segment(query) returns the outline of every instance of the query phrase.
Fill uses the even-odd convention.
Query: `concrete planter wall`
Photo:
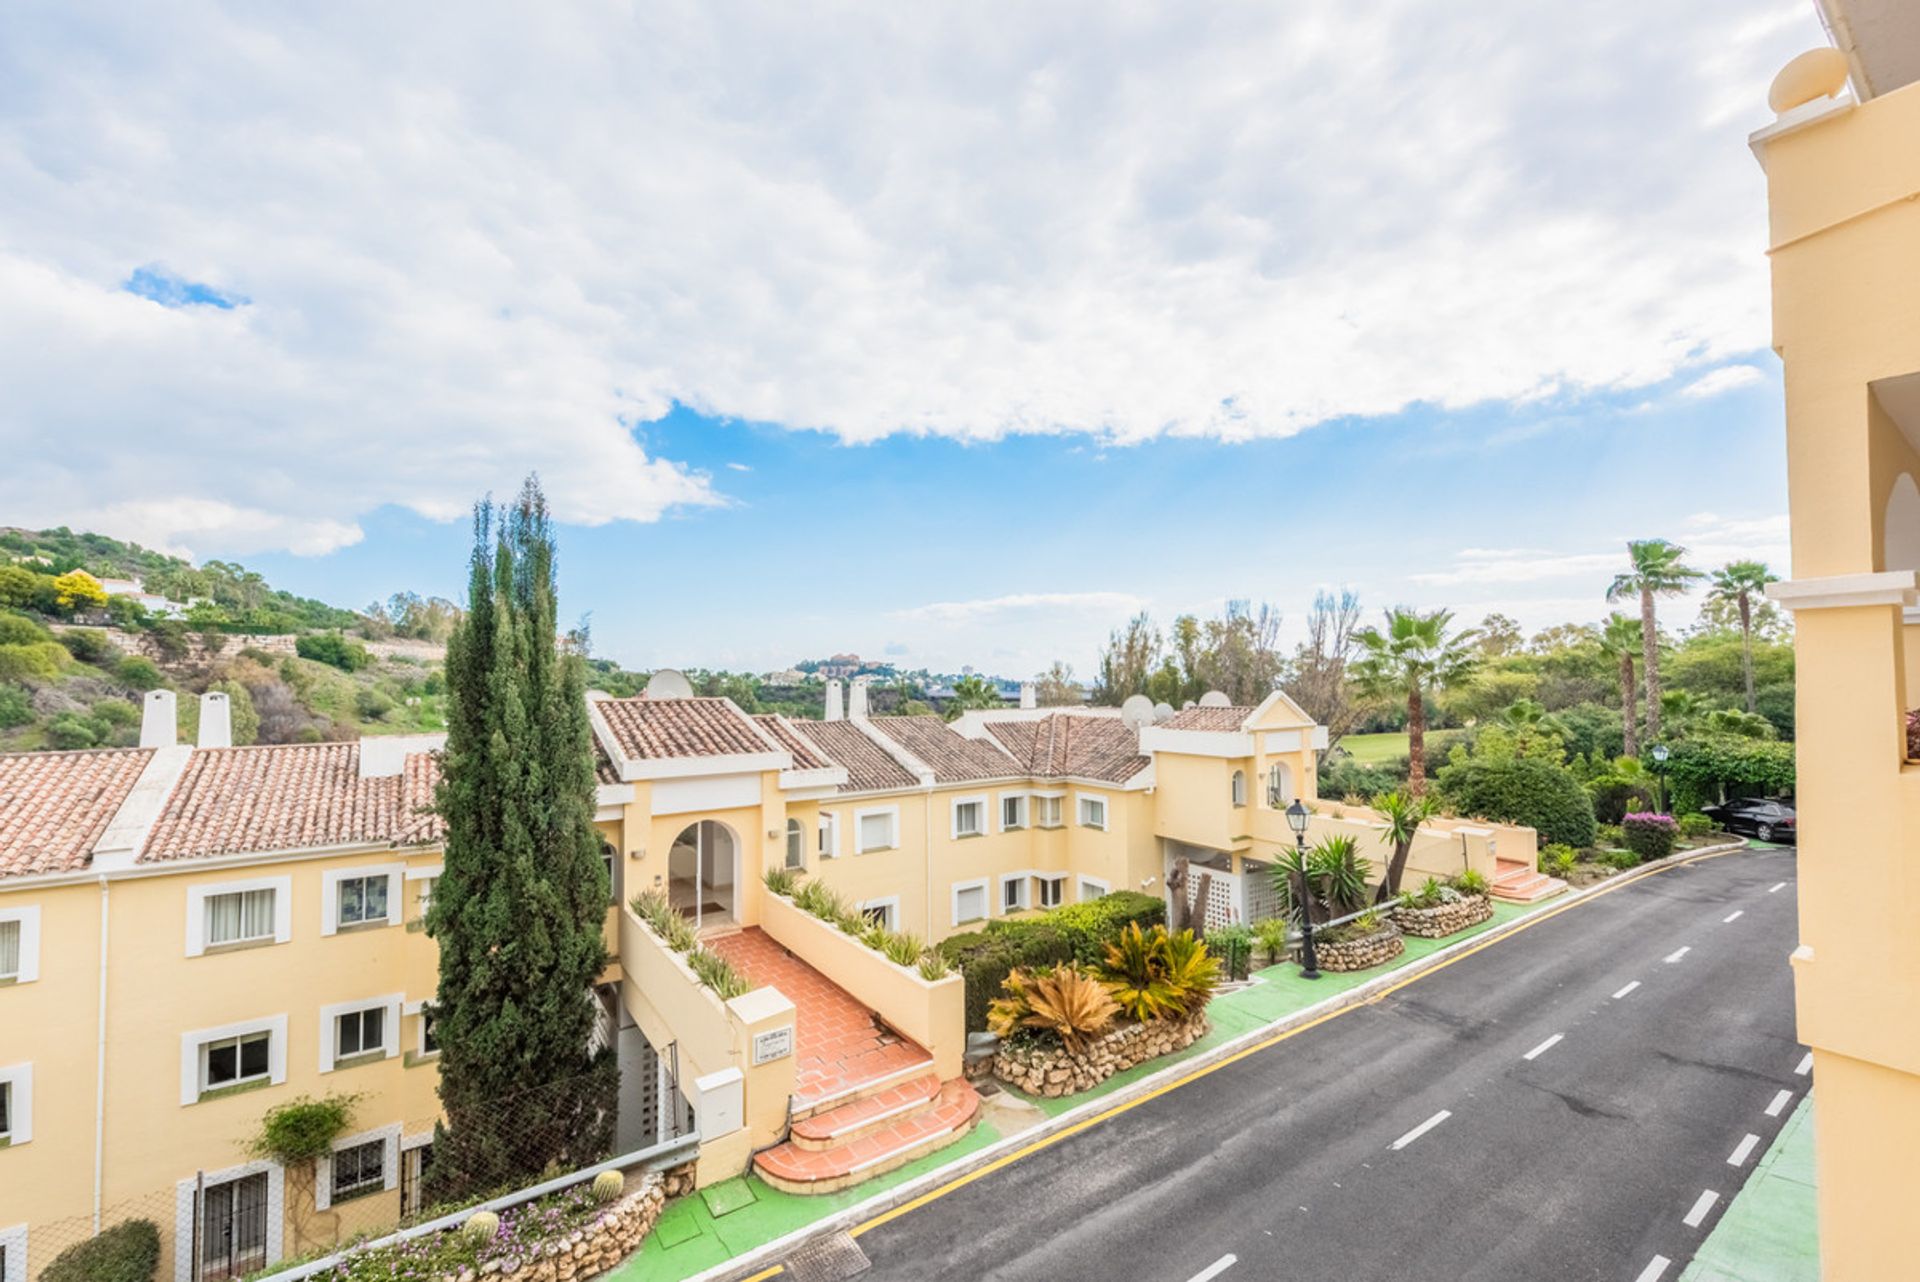
[[[1405,947],[1401,932],[1389,922],[1376,932],[1361,938],[1334,943],[1321,943],[1316,940],[1316,956],[1320,970],[1336,972],[1360,971],[1383,964],[1403,954]]]
[[[1125,1023],[1092,1042],[1078,1055],[1059,1045],[1002,1044],[993,1063],[995,1075],[1015,1088],[1036,1096],[1055,1098],[1087,1090],[1119,1072],[1145,1061],[1186,1048],[1209,1030],[1204,1011],[1185,1021],[1152,1021],[1142,1024]]]
[[[1488,920],[1493,916],[1492,904],[1485,895],[1473,895],[1427,908],[1396,907],[1390,914],[1390,921],[1405,934],[1425,938],[1443,938]]]

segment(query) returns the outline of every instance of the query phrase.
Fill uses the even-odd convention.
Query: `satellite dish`
[[[1193,709],[1197,705],[1193,699],[1188,699],[1182,702],[1181,711]]]
[[[1154,706],[1153,719],[1156,723],[1162,723],[1171,720],[1176,714],[1175,710],[1170,703],[1163,701]]]
[[[1204,693],[1199,700],[1199,706],[1205,708],[1231,707],[1232,703],[1227,695],[1216,690]]]
[[[656,670],[651,676],[644,691],[646,698],[657,700],[691,698],[694,693],[693,686],[683,672],[669,668]]]
[[[1143,694],[1133,694],[1123,701],[1120,712],[1121,719],[1126,726],[1135,729],[1151,724],[1154,719],[1154,703]]]

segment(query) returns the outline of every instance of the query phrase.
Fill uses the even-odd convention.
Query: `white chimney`
[[[838,721],[844,718],[842,699],[842,685],[838,679],[830,679],[826,682],[824,720],[829,721]]]
[[[201,696],[197,744],[198,748],[230,748],[232,744],[230,699],[227,693],[216,691],[209,691]]]
[[[1033,709],[1037,707],[1037,695],[1035,685],[1031,682],[1021,682],[1019,689],[1019,707],[1023,709]]]
[[[870,677],[864,675],[853,677],[850,683],[847,714],[849,719],[864,720],[868,718],[868,688]]]
[[[358,747],[358,773],[361,778],[393,777],[401,774],[410,755],[440,751],[445,747],[446,734],[442,732],[422,735],[361,737]]]
[[[177,706],[175,692],[164,689],[150,690],[144,697],[139,745],[143,748],[169,748],[177,745]]]

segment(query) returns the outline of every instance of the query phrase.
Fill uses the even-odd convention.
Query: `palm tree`
[[[1413,843],[1421,825],[1435,813],[1435,801],[1429,797],[1414,797],[1401,790],[1377,795],[1372,802],[1373,807],[1386,823],[1383,835],[1392,848],[1387,869],[1375,898],[1375,903],[1384,903],[1400,895],[1400,885]]]
[[[1362,653],[1350,668],[1357,688],[1369,698],[1405,696],[1408,710],[1409,758],[1408,794],[1417,798],[1425,792],[1425,694],[1462,684],[1477,671],[1481,658],[1475,629],[1449,634],[1452,611],[1440,610],[1424,613],[1402,608],[1387,610],[1385,629],[1363,628],[1355,637]]]
[[[1754,714],[1756,710],[1752,646],[1752,597],[1777,579],[1763,562],[1748,560],[1731,562],[1712,574],[1711,598],[1733,603],[1738,607],[1743,643],[1743,668],[1747,714]]]
[[[1639,622],[1625,615],[1613,612],[1602,630],[1600,640],[1603,651],[1618,661],[1623,721],[1624,754],[1629,757],[1638,757],[1637,733],[1638,707],[1635,671],[1635,660],[1641,648],[1642,632]]]
[[[1632,569],[1615,577],[1606,594],[1609,602],[1638,595],[1640,603],[1643,669],[1647,714],[1647,739],[1659,738],[1661,709],[1659,685],[1656,598],[1681,593],[1704,575],[1681,562],[1686,549],[1663,539],[1630,541],[1627,545]]]

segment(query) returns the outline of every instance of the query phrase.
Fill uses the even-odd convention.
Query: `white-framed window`
[[[805,870],[805,833],[803,824],[796,818],[789,818],[786,825],[785,867],[790,870]]]
[[[208,1092],[260,1081],[276,1084],[286,1081],[287,1015],[280,1014],[182,1033],[181,1037],[181,1104],[193,1104]]]
[[[620,881],[620,863],[617,851],[612,843],[602,837],[601,844],[601,856],[609,888],[609,904],[618,906],[621,902]]]
[[[416,1216],[423,1207],[422,1189],[433,1158],[432,1131],[427,1131],[411,1136],[403,1136],[400,1147],[402,1168],[401,1183],[403,1194],[401,1212],[402,1216]]]
[[[1274,762],[1269,768],[1267,780],[1267,803],[1270,808],[1283,809],[1290,805],[1294,798],[1294,792],[1291,769],[1283,762]]]
[[[1053,875],[1034,878],[1037,895],[1036,903],[1038,907],[1045,909],[1060,907],[1064,903],[1065,875]]]
[[[401,993],[327,1005],[321,1008],[319,1072],[331,1072],[343,1061],[359,1062],[372,1056],[391,1057],[398,1054],[400,1019],[405,1002]]]
[[[424,921],[432,906],[434,896],[437,891],[439,875],[420,879],[417,892],[417,910],[419,919]]]
[[[865,920],[889,930],[897,930],[899,921],[899,899],[896,895],[861,902],[857,909]]]
[[[1024,829],[1027,825],[1028,797],[1021,793],[1009,793],[1000,795],[1000,827],[1003,832]]]
[[[1083,903],[1095,900],[1112,892],[1110,884],[1101,880],[1081,875],[1078,879],[1078,901]]]
[[[393,864],[326,871],[322,876],[322,935],[332,935],[342,931],[382,925],[398,925],[401,921],[405,865]]]
[[[856,837],[856,854],[891,849],[899,846],[899,806],[857,810],[855,817]]]
[[[435,1057],[439,1050],[433,1007],[429,1000],[405,1002],[401,1009],[402,1017],[413,1021],[408,1036],[411,1046],[406,1055],[409,1065]]]
[[[31,1063],[20,1063],[0,1068],[0,1146],[17,1146],[31,1141],[33,1133],[33,1067]]]
[[[1032,807],[1035,827],[1046,829],[1056,829],[1063,826],[1063,796],[1056,794],[1049,795],[1037,794],[1032,797]]]
[[[834,812],[823,812],[818,816],[817,840],[819,857],[824,858],[833,858],[839,856],[839,833],[838,814]]]
[[[1101,797],[1082,794],[1077,796],[1078,808],[1078,822],[1080,826],[1101,829],[1107,828],[1108,801]]]
[[[189,958],[222,948],[267,943],[285,943],[291,941],[291,877],[284,875],[195,885],[188,888],[185,952]]]
[[[1232,806],[1236,808],[1244,807],[1247,803],[1246,774],[1244,770],[1237,769],[1232,773],[1230,788]]]
[[[987,797],[983,796],[972,796],[953,799],[951,805],[951,836],[955,839],[979,836],[986,834]]]
[[[951,891],[952,907],[952,924],[956,926],[967,923],[986,919],[990,915],[989,882],[984,879],[954,884]]]
[[[436,1015],[431,1007],[424,1007],[419,1016],[419,1054],[424,1057],[438,1054],[440,1050],[437,1039]]]
[[[439,879],[443,872],[443,865],[408,867],[404,875],[404,882],[414,886],[415,904],[412,914],[407,920],[411,923],[424,923],[431,908]]]
[[[320,1210],[330,1209],[335,1203],[363,1194],[396,1189],[399,1183],[399,1160],[402,1126],[396,1123],[391,1125],[334,1140],[330,1158],[316,1164],[315,1207]]]
[[[1000,906],[1002,913],[1012,913],[1024,910],[1029,907],[1029,877],[1023,873],[1003,876],[999,878],[1000,890]]]
[[[0,1282],[28,1282],[27,1264],[29,1241],[29,1225],[21,1224],[0,1229]]]
[[[0,909],[0,984],[33,982],[39,978],[40,938],[40,910],[37,905]]]

